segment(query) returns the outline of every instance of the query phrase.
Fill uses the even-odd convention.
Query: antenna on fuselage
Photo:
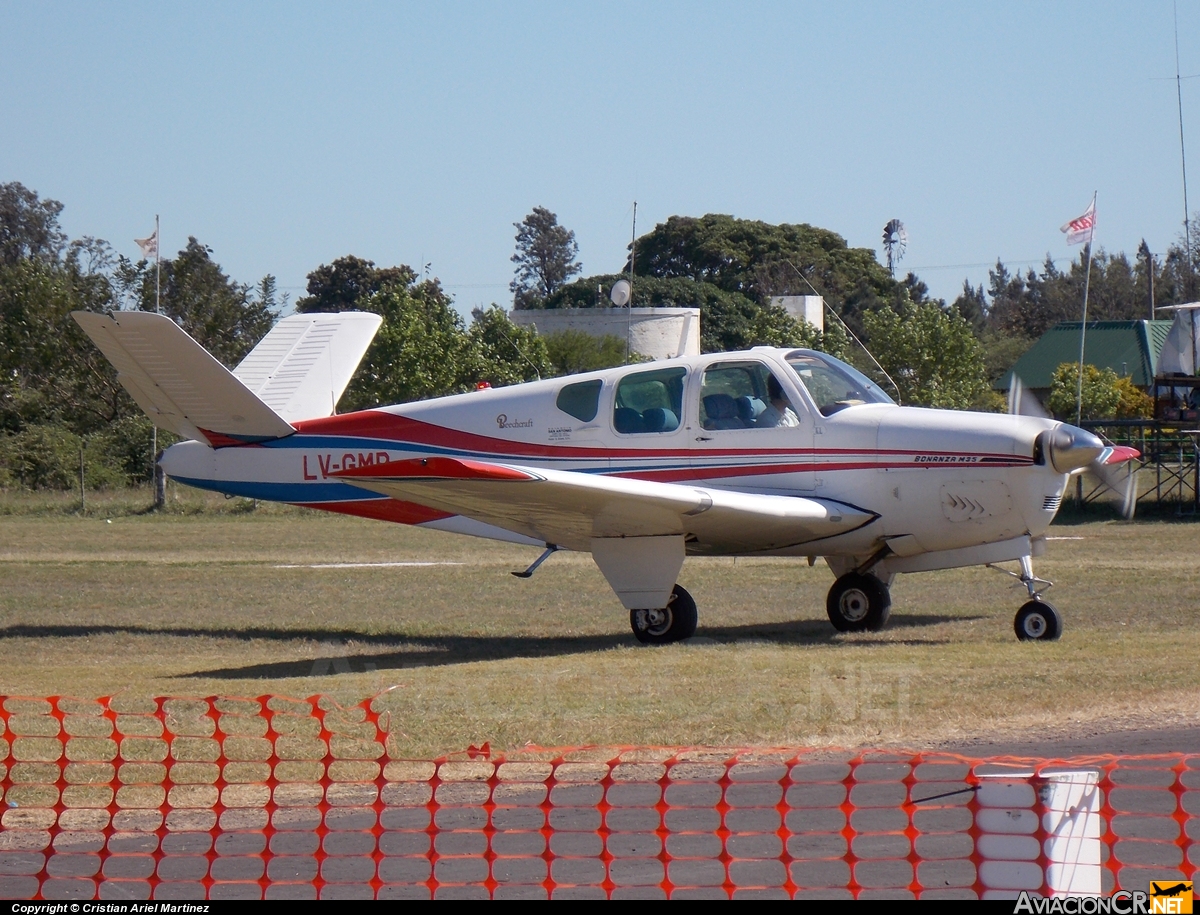
[[[902,404],[900,389],[896,383],[869,350],[828,302],[823,294],[819,292],[802,272],[789,260],[784,259],[786,263],[793,269],[815,295],[821,298],[826,309],[836,319],[855,342],[861,347],[881,373],[893,387],[896,392],[897,404]]]

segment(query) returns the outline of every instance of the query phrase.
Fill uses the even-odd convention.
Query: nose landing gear
[[[1053,641],[1060,637],[1062,630],[1062,622],[1060,614],[1053,605],[1042,599],[1042,593],[1052,586],[1051,582],[1037,577],[1033,574],[1031,556],[1020,557],[1020,574],[1004,569],[999,570],[1019,579],[1028,592],[1029,600],[1020,607],[1014,619],[1014,628],[1017,638],[1022,641]]]

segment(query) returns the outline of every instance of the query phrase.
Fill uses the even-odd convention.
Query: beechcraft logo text
[[[1180,881],[1163,880],[1150,882],[1150,915],[1190,915],[1193,911],[1193,883],[1189,881]]]

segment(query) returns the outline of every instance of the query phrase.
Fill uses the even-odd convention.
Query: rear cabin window
[[[597,379],[568,385],[561,389],[556,400],[556,405],[559,410],[583,422],[590,422],[595,419],[598,409],[599,398],[603,382]]]
[[[682,366],[625,375],[618,384],[614,403],[613,426],[618,433],[628,434],[645,433],[671,433],[679,428],[686,371]]]

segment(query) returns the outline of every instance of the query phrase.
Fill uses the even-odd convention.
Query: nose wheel
[[[635,609],[630,611],[631,628],[636,639],[643,644],[660,645],[687,639],[694,635],[698,621],[697,605],[691,595],[680,585],[676,584],[666,607],[658,609]]]
[[[1032,640],[1049,641],[1056,640],[1060,637],[1062,629],[1061,617],[1054,606],[1040,599],[1033,599],[1024,604],[1017,612],[1014,622],[1014,628],[1018,639],[1024,641]]]

